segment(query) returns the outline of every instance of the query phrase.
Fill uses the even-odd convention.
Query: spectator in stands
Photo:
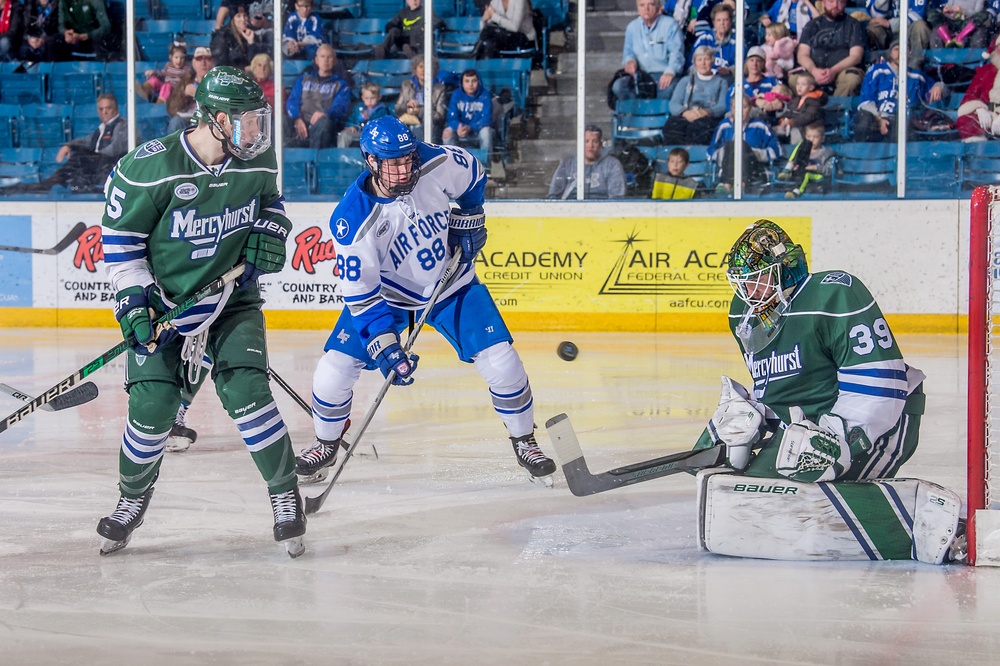
[[[253,30],[256,37],[256,41],[264,46],[264,52],[269,53],[273,52],[273,40],[274,32],[273,21],[271,17],[272,5],[271,0],[255,0],[249,4],[248,11],[250,28]]]
[[[603,152],[602,129],[595,125],[586,125],[584,132],[584,160],[585,164],[584,185],[584,198],[589,199],[618,199],[625,197],[626,179],[622,164],[614,157]],[[564,200],[576,197],[577,185],[577,156],[570,156],[560,161],[552,178],[547,198]]]
[[[995,9],[991,11],[992,3],[985,0],[943,0],[941,6],[928,8],[927,17],[931,29],[930,48],[955,47],[984,48],[990,40],[994,22]]]
[[[362,128],[367,122],[381,117],[390,115],[389,109],[381,101],[381,90],[377,84],[369,82],[362,86],[361,101],[354,106],[345,124],[344,129],[339,132],[337,142],[338,148],[348,148],[359,139]]]
[[[128,153],[128,133],[126,120],[119,115],[118,102],[112,93],[98,95],[97,110],[101,122],[97,129],[88,136],[76,138],[61,147],[56,156],[56,162],[67,162],[51,176],[37,183],[15,185],[3,190],[4,194],[36,193],[48,192],[55,186],[65,187],[75,194],[101,192],[110,171],[121,157]]]
[[[0,0],[0,61],[8,61],[14,59],[20,50],[24,29],[24,22],[23,7],[18,0]]]
[[[785,198],[796,198],[808,192],[828,193],[830,188],[830,176],[832,176],[834,151],[824,144],[825,138],[825,126],[820,122],[808,125],[805,129],[805,138],[795,146],[786,164],[778,175],[777,180],[799,182],[798,186],[786,193]]]
[[[983,141],[1000,137],[1000,109],[998,96],[995,91],[1000,90],[1000,51],[997,47],[1000,36],[990,44],[988,51],[988,61],[977,68],[974,76],[962,99],[958,112],[956,127],[962,140],[966,142]]]
[[[210,48],[217,65],[226,65],[245,69],[255,55],[269,51],[270,47],[258,40],[256,34],[249,24],[249,17],[245,7],[239,6],[231,16],[229,24],[216,32],[212,35]]]
[[[869,142],[896,141],[899,71],[899,56],[900,50],[898,41],[894,40],[890,45],[887,58],[871,66],[866,74],[861,87],[861,101],[854,116],[854,140],[860,142]],[[941,99],[945,90],[943,83],[938,82],[932,86],[927,76],[917,69],[910,66],[907,78],[907,107],[915,111],[922,102],[935,102]]]
[[[673,18],[662,14],[660,0],[637,0],[638,17],[630,22],[626,28],[621,67],[628,76],[617,79],[611,87],[618,100],[635,99],[637,95],[634,78],[640,71],[649,75],[657,83],[656,94],[657,99],[670,99],[678,79],[684,68],[684,37],[681,28]]]
[[[470,140],[478,136],[480,149],[485,150],[489,156],[493,142],[493,108],[491,94],[482,84],[476,69],[468,69],[462,73],[461,88],[453,92],[449,105],[446,122],[442,137],[443,144],[456,145],[460,139]]]
[[[55,46],[53,41],[47,38],[43,31],[39,28],[35,26],[29,26],[26,30],[18,55],[18,59],[27,62],[49,62],[55,60],[56,56]]]
[[[335,72],[337,61],[333,47],[328,44],[322,44],[317,48],[314,60],[315,68],[307,68],[294,84],[287,101],[288,118],[292,121],[292,131],[286,131],[286,137],[290,137],[289,145],[322,149],[333,146],[338,132],[342,127],[349,110],[351,95],[349,84]]]
[[[169,47],[169,60],[162,70],[149,69],[144,72],[146,80],[140,87],[143,95],[151,103],[165,103],[169,98],[174,86],[179,84],[186,76],[193,76],[193,69],[186,64],[187,54],[185,45],[175,43]]]
[[[752,101],[751,117],[760,117],[778,112],[784,106],[781,102],[771,101],[765,98],[766,94],[779,84],[778,79],[764,75],[765,61],[765,55],[761,46],[750,47],[744,62],[744,92]],[[735,82],[728,90],[728,104],[731,105],[735,90]]]
[[[259,53],[253,57],[247,70],[261,88],[266,102],[274,108],[274,86],[275,84],[273,75],[274,71],[272,57],[266,53]]]
[[[492,0],[482,14],[480,36],[473,50],[472,58],[497,58],[502,51],[534,48],[536,37],[530,0]]]
[[[383,43],[375,46],[374,54],[377,59],[401,57],[411,58],[415,55],[423,52],[424,38],[424,30],[422,0],[405,0],[405,6],[392,18],[386,24],[386,36]],[[432,22],[435,30],[444,29],[445,23],[435,12]]]
[[[167,112],[170,117],[167,128],[167,133],[173,133],[188,126],[197,108],[194,98],[194,94],[198,85],[204,77],[215,65],[211,50],[207,47],[196,47],[192,60],[193,71],[184,76],[178,84],[173,87],[166,103]]]
[[[24,16],[25,34],[32,27],[37,28],[46,38],[46,42],[52,42],[52,48],[59,33],[59,23],[58,0],[28,0],[24,6]]]
[[[698,181],[694,178],[686,175],[685,172],[690,163],[690,156],[687,150],[681,147],[675,147],[668,152],[667,169],[667,174],[657,173],[653,184],[652,199],[675,200],[693,199],[697,193]]]
[[[318,17],[312,14],[313,0],[296,0],[295,5],[296,13],[289,16],[284,28],[282,39],[282,51],[287,57],[295,59],[311,59],[315,57],[318,48],[324,41],[323,29]]]
[[[790,143],[799,143],[803,138],[802,133],[805,127],[813,123],[825,121],[823,107],[827,104],[828,98],[825,92],[817,88],[816,83],[811,74],[802,72],[796,79],[796,93],[778,123],[779,134],[790,137]]]
[[[775,22],[768,25],[765,30],[764,43],[761,47],[765,54],[765,74],[785,81],[786,74],[795,67],[795,53],[797,46],[797,40],[790,35],[788,28],[782,23]]]
[[[797,60],[802,69],[812,75],[818,85],[828,93],[838,96],[850,96],[858,93],[864,74],[860,67],[863,60],[866,38],[864,27],[859,21],[845,14],[846,0],[823,0],[824,14],[810,22],[801,33],[797,50]],[[794,87],[794,74],[789,75],[789,83]]]
[[[726,110],[728,85],[725,79],[713,72],[715,53],[711,47],[703,46],[694,52],[694,71],[680,80],[673,93],[669,106],[670,114],[663,128],[664,143],[690,145],[694,144],[705,145],[709,143],[719,121],[724,115]]]
[[[120,55],[114,52],[115,39],[103,0],[61,0],[58,9],[58,22],[63,44],[64,59],[72,59],[74,54],[87,55],[92,54],[99,60],[112,60]]]
[[[418,55],[411,58],[410,62],[412,75],[401,83],[400,92],[394,107],[396,117],[412,129],[422,125],[425,99],[424,88],[425,65],[423,55]],[[431,96],[432,104],[432,141],[439,142],[448,112],[447,78],[458,78],[453,75],[439,72],[439,64],[437,58],[432,56],[432,75],[434,79]]]
[[[714,53],[714,67],[717,74],[731,80],[733,76],[732,69],[736,61],[736,45],[735,30],[733,26],[733,9],[726,4],[718,4],[711,11],[712,30],[700,33],[694,43],[693,50],[703,47],[711,48]]]
[[[885,50],[894,39],[898,39],[900,22],[899,13],[899,0],[867,0],[866,6],[871,18],[866,25],[869,48],[877,51]],[[925,0],[914,2],[908,2],[909,25],[908,30],[908,45],[911,56],[922,60],[923,52],[930,47],[931,29],[926,20],[927,7],[929,3]],[[915,66],[920,64],[911,61]]]
[[[767,167],[782,154],[777,138],[767,123],[759,119],[751,119],[750,114],[752,103],[749,97],[743,96],[743,183],[761,185],[767,182]],[[719,124],[708,150],[709,159],[714,160],[721,169],[722,179],[716,190],[720,195],[732,192],[735,168],[735,151],[734,147],[735,125],[732,110]]]
[[[759,17],[758,21],[763,28],[779,24],[784,25],[790,34],[800,34],[808,21],[801,21],[802,14],[806,15],[810,20],[819,15],[817,8],[808,0],[775,0],[767,12]]]

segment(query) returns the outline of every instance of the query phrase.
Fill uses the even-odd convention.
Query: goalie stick
[[[696,471],[705,468],[717,466],[726,461],[725,445],[718,444],[710,448],[682,452],[617,468],[596,474],[590,472],[576,435],[566,414],[559,414],[546,421],[546,428],[561,464],[568,486],[575,496],[586,496],[649,480],[682,472]]]
[[[115,358],[137,344],[133,336],[129,340],[124,340],[37,397],[20,409],[7,416],[0,424],[1,433],[61,395],[68,393],[82,380],[95,372]],[[160,328],[168,325],[175,319],[198,303],[224,288],[227,283],[234,280],[244,273],[245,264],[241,263],[207,285],[156,320],[153,324],[155,333],[153,337],[157,339]]]
[[[311,514],[317,512],[322,506],[328,496],[374,416],[383,399],[396,376],[395,371],[390,371],[386,377],[381,387],[344,456],[324,491],[318,496],[305,498],[305,514]],[[403,348],[404,353],[408,354],[424,324],[428,315],[436,304],[445,287],[455,272],[461,258],[461,248],[455,248],[455,254],[438,282],[413,330],[409,335]]]
[[[92,382],[88,381],[53,399],[40,407],[47,411],[59,411],[81,405],[91,401],[97,397],[99,393],[97,386]],[[35,399],[30,396],[4,383],[0,383],[0,391],[27,403]]]
[[[0,251],[28,253],[50,255],[54,255],[58,254],[70,246],[73,242],[77,240],[82,233],[87,228],[85,222],[78,222],[62,240],[52,248],[43,249],[0,245]]]

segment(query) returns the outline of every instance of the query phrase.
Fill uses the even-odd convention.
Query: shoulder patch
[[[135,154],[135,159],[141,159],[162,152],[166,150],[165,146],[158,140],[152,140],[142,145]]]
[[[176,186],[174,190],[174,194],[177,198],[188,201],[194,199],[199,193],[198,187],[192,183],[183,183]]]
[[[340,216],[333,225],[336,237],[341,240],[347,237],[350,233],[350,226],[346,219]]]
[[[852,285],[852,276],[843,272],[831,272],[822,279],[821,284],[838,284],[849,287]]]

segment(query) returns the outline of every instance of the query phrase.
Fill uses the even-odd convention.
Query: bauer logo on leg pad
[[[768,484],[754,484],[738,483],[733,486],[733,492],[754,493],[792,494],[796,493],[799,488],[791,486]]]

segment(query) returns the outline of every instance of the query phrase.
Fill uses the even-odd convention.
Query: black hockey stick
[[[73,242],[77,240],[82,233],[86,228],[85,222],[78,222],[62,240],[58,244],[51,248],[43,249],[0,245],[0,251],[54,255],[58,254],[70,246]]]
[[[683,452],[625,466],[596,474],[590,472],[576,435],[566,414],[559,414],[546,421],[546,427],[561,464],[568,486],[575,496],[586,496],[649,480],[682,472],[696,471],[705,468],[717,466],[726,460],[725,445],[718,444],[710,448]]]
[[[324,491],[318,497],[305,497],[305,514],[311,514],[317,512],[322,506],[373,418],[384,397],[396,376],[395,371],[390,371],[363,420],[357,433],[354,437],[343,458]],[[422,328],[430,312],[436,304],[438,299],[455,272],[461,258],[461,248],[455,248],[455,254],[431,295],[424,309],[413,330],[408,337],[403,348],[404,353],[408,353]]]
[[[81,405],[91,401],[97,397],[99,393],[97,386],[92,382],[88,381],[53,399],[40,407],[47,411],[59,411]],[[27,403],[31,402],[34,398],[4,383],[0,383],[0,391]]]
[[[61,395],[68,393],[81,381],[101,368],[115,358],[137,344],[133,337],[128,340],[124,340],[37,397],[20,409],[6,417],[0,425],[0,434],[12,426]],[[227,283],[234,280],[243,274],[245,266],[242,262],[176,306],[155,321],[153,325],[155,330],[168,324],[195,305],[224,288]]]
[[[293,400],[300,407],[308,414],[312,417],[312,412],[311,408],[295,390],[269,366],[268,371],[270,375],[275,381]],[[379,458],[377,450],[373,444],[372,448],[376,459]],[[344,448],[347,448],[345,444]]]

